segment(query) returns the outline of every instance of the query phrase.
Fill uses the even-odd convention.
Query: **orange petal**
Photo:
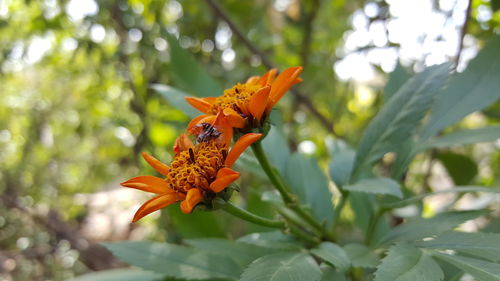
[[[265,86],[257,91],[251,98],[249,104],[249,110],[251,114],[256,120],[260,120],[267,106],[269,94],[270,92],[271,86]]]
[[[166,165],[154,157],[150,155],[147,153],[143,152],[142,155],[144,159],[148,162],[148,164],[161,174],[165,176],[169,173],[170,168]]]
[[[262,77],[257,76],[253,76],[249,78],[248,78],[246,82],[246,84],[257,84],[261,78]]]
[[[122,186],[141,190],[158,194],[165,193],[169,193],[174,192],[169,186],[165,180],[157,177],[151,176],[138,176],[121,183]]]
[[[233,146],[230,151],[229,151],[225,161],[225,166],[229,168],[231,168],[243,151],[249,146],[253,143],[258,140],[262,137],[262,134],[256,133],[250,133],[246,134],[240,138],[238,140]]]
[[[273,68],[264,74],[260,79],[258,83],[259,84],[263,86],[270,84],[271,84],[275,77],[277,73],[277,69],[275,69]]]
[[[190,121],[187,127],[187,131],[190,132],[192,128],[198,124],[202,123],[201,119],[202,120],[212,115],[208,115],[204,114],[206,115],[201,115],[194,118]]]
[[[187,135],[188,134],[183,133],[176,139],[174,147],[174,151],[177,156],[180,152],[187,150],[192,147],[193,147],[193,143],[192,142]]]
[[[298,77],[303,71],[303,67],[299,66],[297,67],[291,67],[282,72],[276,79],[273,83],[271,91],[269,97],[270,100],[267,109],[270,110],[282,97],[295,82]]]
[[[225,108],[223,112],[225,116],[226,121],[230,124],[231,127],[236,128],[243,128],[245,124],[245,119],[233,109],[231,108]]]
[[[184,201],[182,201],[180,206],[183,213],[187,214],[191,213],[193,209],[196,205],[202,201],[203,197],[202,193],[201,192],[198,188],[191,188],[187,193],[187,195]]]
[[[205,99],[193,97],[185,97],[186,101],[192,106],[202,112],[208,114],[212,105],[210,102]]]
[[[209,188],[213,191],[217,193],[222,191],[223,190],[230,184],[240,177],[240,173],[228,168],[223,168],[218,171],[218,172],[216,176],[216,180],[215,181],[211,183]]]
[[[138,221],[138,220],[147,215],[155,211],[168,206],[175,202],[179,199],[176,193],[167,193],[169,194],[164,194],[154,197],[151,199],[145,202],[137,211],[134,216],[133,221],[134,222]]]

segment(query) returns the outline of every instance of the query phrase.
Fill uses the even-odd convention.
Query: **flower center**
[[[214,141],[209,141],[196,144],[193,148],[180,152],[175,158],[171,164],[171,169],[167,176],[167,182],[169,182],[171,188],[179,192],[185,193],[192,188],[200,188],[206,190],[208,190],[210,183],[214,180],[219,169],[223,167],[227,151],[225,148],[221,147]]]
[[[235,110],[240,113],[243,113],[241,109],[246,107],[254,93],[261,87],[259,85],[243,84],[239,83],[229,89],[225,90],[223,95],[216,98],[216,99],[210,110],[209,114],[216,114],[226,108],[231,108]]]

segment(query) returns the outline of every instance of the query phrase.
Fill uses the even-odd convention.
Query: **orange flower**
[[[261,77],[250,77],[245,84],[239,83],[229,89],[225,90],[223,96],[202,98],[190,97],[186,98],[187,102],[197,109],[206,114],[193,119],[190,126],[197,124],[202,120],[211,115],[215,115],[222,112],[227,123],[234,128],[243,128],[248,124],[251,126],[261,126],[263,121],[267,116],[274,105],[279,101],[292,85],[302,81],[298,76],[302,73],[303,67],[290,67],[284,71],[275,79],[277,73],[277,69],[271,69]]]
[[[143,204],[134,215],[133,222],[137,221],[148,214],[172,204],[178,201],[182,201],[180,206],[183,213],[190,213],[196,205],[203,201],[208,202],[212,200],[231,183],[239,178],[240,174],[231,168],[243,151],[250,145],[261,138],[262,134],[250,133],[241,137],[228,152],[228,146],[225,142],[221,142],[219,137],[209,137],[194,145],[184,133],[177,139],[175,147],[175,157],[169,167],[147,153],[142,154],[145,160],[157,171],[166,178],[161,178],[153,176],[140,176],[121,183],[122,186],[133,188],[157,194],[157,195]]]

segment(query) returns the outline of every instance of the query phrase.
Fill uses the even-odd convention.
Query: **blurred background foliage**
[[[269,142],[279,150],[286,146],[314,156],[325,166],[332,146],[357,143],[363,128],[380,107],[386,94],[394,91],[410,74],[426,66],[447,61],[458,61],[457,70],[461,71],[487,40],[500,32],[500,4],[499,0],[357,1],[331,0],[216,1],[134,0],[125,1],[63,0],[26,1],[18,0],[0,0],[0,280],[63,280],[89,271],[116,267],[122,265],[96,244],[100,241],[139,239],[178,241],[182,238],[197,237],[239,236],[262,228],[235,221],[223,214],[197,212],[189,216],[181,215],[176,205],[135,225],[129,224],[133,213],[144,197],[142,193],[121,189],[117,183],[134,175],[154,172],[139,158],[140,152],[146,151],[169,163],[172,144],[190,119],[152,88],[153,83],[167,84],[194,95],[219,95],[223,89],[252,75],[261,75],[271,64],[281,69],[297,65],[304,65],[303,82],[281,102],[273,122],[280,125],[289,143]],[[433,190],[449,183],[464,185],[476,183],[488,186],[499,184],[500,155],[498,142],[436,151],[419,155],[410,167],[405,180],[425,190]],[[270,211],[260,200],[265,180],[245,174],[241,180],[242,196],[250,210],[265,215]],[[500,106],[498,102],[490,108],[470,115],[458,127],[473,128],[499,123]],[[240,164],[251,172],[261,173],[249,158]],[[389,72],[393,72],[390,84],[386,84]],[[343,219],[350,220],[348,212]]]

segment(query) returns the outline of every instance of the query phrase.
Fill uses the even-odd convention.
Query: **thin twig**
[[[228,24],[233,33],[252,53],[260,57],[263,64],[268,68],[273,68],[275,67],[268,57],[249,40],[222,9],[216,1],[217,0],[204,0],[210,7],[216,16]],[[330,121],[318,111],[310,100],[295,88],[291,90],[292,95],[310,111],[312,115],[316,117],[319,120],[323,127],[335,136],[338,137],[338,135],[335,130],[333,122]]]
[[[468,5],[466,11],[464,24],[462,26],[460,36],[459,44],[456,57],[455,60],[455,67],[458,66],[463,48],[464,38],[467,33],[470,16],[472,8],[472,0],[468,0]]]

